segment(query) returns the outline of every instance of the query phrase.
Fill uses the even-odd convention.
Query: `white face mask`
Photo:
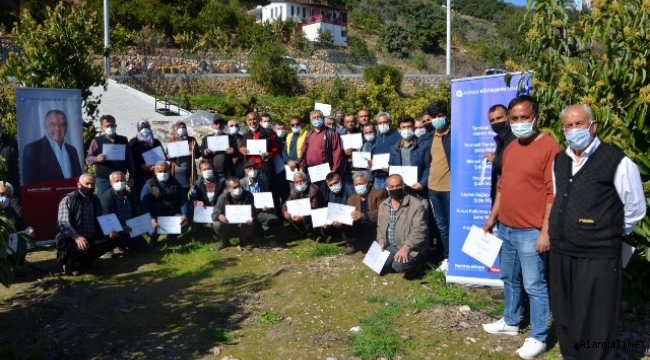
[[[414,135],[419,138],[420,137],[426,134],[426,129],[422,128],[419,128],[414,130]]]
[[[268,129],[271,128],[271,122],[262,122],[261,125],[264,129]]]
[[[294,134],[299,133],[301,131],[301,127],[299,126],[295,127],[292,127],[291,129]]]
[[[214,133],[217,135],[221,135],[223,132],[223,130],[221,129],[214,129]]]
[[[373,134],[364,134],[364,137],[366,141],[370,142],[374,140],[375,139],[375,135]]]
[[[235,134],[239,133],[239,128],[236,126],[232,127],[229,127],[229,134],[231,135],[235,135]]]
[[[126,186],[126,183],[124,182],[117,182],[112,184],[112,188],[116,191],[119,192],[124,190]]]
[[[204,171],[202,171],[202,175],[204,179],[212,179],[214,175],[214,171],[210,169]]]
[[[403,139],[409,140],[413,137],[414,133],[413,129],[408,128],[400,130],[400,133]]]
[[[231,191],[231,195],[236,198],[240,197],[242,195],[243,191],[244,190],[240,187]]]
[[[259,127],[259,125],[255,125],[257,126],[249,126],[249,129],[252,131],[256,131]]]
[[[178,136],[185,136],[187,135],[187,131],[186,128],[180,127],[182,128],[178,128],[177,131]]]
[[[161,173],[156,173],[156,177],[159,182],[164,182],[168,180],[169,178],[169,173],[165,172]]]
[[[104,130],[105,134],[109,136],[112,136],[116,134],[116,127],[110,127],[105,129]]]
[[[378,129],[381,134],[383,134],[389,131],[390,127],[388,124],[380,124],[382,125],[378,125]]]
[[[0,196],[0,208],[5,208],[9,206],[10,204],[10,198],[9,198],[5,196]]]
[[[286,131],[284,130],[280,130],[276,131],[276,133],[277,137],[282,138],[284,138],[286,134]]]
[[[258,173],[258,171],[256,170],[252,170],[248,172],[248,176],[249,178],[253,178],[257,177]]]

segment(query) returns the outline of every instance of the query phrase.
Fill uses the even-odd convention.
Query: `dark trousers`
[[[357,221],[351,226],[344,226],[343,234],[342,234],[347,246],[354,248],[355,251],[367,252],[372,244],[372,242],[376,240],[377,231],[377,227],[375,223]]]
[[[92,262],[107,252],[111,251],[119,245],[119,241],[115,240],[105,239],[89,241],[89,248],[86,250],[79,250],[76,243],[73,239],[67,239],[61,247],[57,248],[57,261],[63,265],[71,265],[76,266],[80,265],[87,266],[92,266]]]
[[[252,244],[252,239],[254,232],[254,224],[249,225],[245,224],[228,224],[217,221],[213,223],[214,230],[217,234],[222,244],[226,245],[230,245],[230,239],[234,237],[240,237],[240,246],[244,246]]]
[[[408,273],[418,268],[418,262],[423,260],[421,256],[415,257],[408,255],[408,262],[401,262],[395,261],[395,254],[401,249],[394,245],[389,245],[385,250],[389,251],[390,254],[380,274],[384,274],[392,272],[401,273]]]
[[[616,344],[620,315],[622,284],[622,274],[621,257],[606,259],[578,258],[552,251],[549,257],[549,273],[550,301],[556,332],[562,355],[565,360],[607,360],[616,358],[616,347],[609,344]]]
[[[131,238],[128,234],[124,233],[120,233],[120,237],[117,239],[119,247],[126,250],[140,252],[145,252],[149,249],[149,245],[147,241],[141,235]]]

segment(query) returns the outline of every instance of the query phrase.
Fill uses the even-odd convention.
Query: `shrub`
[[[251,79],[253,83],[261,86],[271,94],[276,95],[292,95],[297,91],[299,84],[297,74],[282,57],[285,53],[284,47],[276,42],[268,42],[260,45],[250,61],[250,71]]]
[[[399,93],[403,77],[403,72],[399,69],[395,67],[383,64],[367,67],[364,70],[363,77],[366,83],[373,83],[379,85],[388,82],[390,86],[395,92]]]

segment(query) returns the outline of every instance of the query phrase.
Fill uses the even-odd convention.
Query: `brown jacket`
[[[376,224],[378,220],[378,213],[380,205],[383,200],[387,198],[386,192],[384,190],[380,190],[373,187],[367,195],[367,201],[369,210],[367,216],[369,221]],[[347,203],[350,206],[354,206],[356,211],[362,212],[361,205],[361,196],[355,192],[352,196],[348,198]]]
[[[427,229],[426,220],[426,211],[422,202],[415,197],[407,194],[402,201],[400,208],[397,211],[397,219],[394,230],[395,236],[395,243],[400,248],[407,246],[409,250],[409,254],[414,257],[427,249],[428,245],[426,233]],[[390,215],[391,198],[387,198],[380,205],[378,218],[377,237],[377,242],[381,245],[387,246],[387,232]]]

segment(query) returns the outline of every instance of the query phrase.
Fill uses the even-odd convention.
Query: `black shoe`
[[[216,249],[216,251],[221,251],[230,246],[230,243],[228,243],[220,242]]]
[[[416,265],[415,268],[408,272],[405,272],[403,276],[404,280],[412,280],[416,279],[420,276],[422,265],[422,261],[416,261]]]
[[[497,301],[504,301],[505,299],[504,293],[503,291],[499,291],[501,292],[491,295],[492,300]]]
[[[63,265],[63,271],[64,275],[72,276],[76,276],[80,275],[80,273],[77,267],[72,265]]]

